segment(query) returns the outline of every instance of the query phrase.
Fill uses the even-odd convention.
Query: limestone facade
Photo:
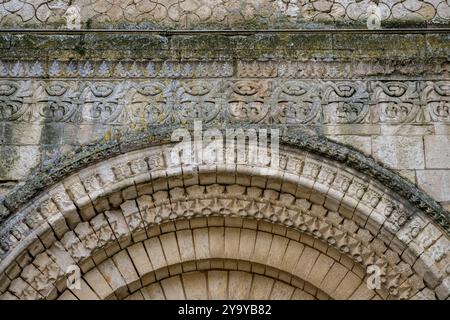
[[[360,35],[353,33],[276,35],[272,34],[232,36],[218,35],[173,36],[139,35],[48,35],[4,36],[0,69],[3,107],[1,111],[2,157],[0,164],[1,191],[4,195],[19,182],[24,181],[32,168],[51,161],[76,147],[110,140],[151,127],[169,126],[174,128],[187,125],[197,119],[208,125],[232,126],[247,124],[306,130],[352,147],[386,165],[422,189],[447,208],[450,201],[450,186],[447,178],[449,168],[449,89],[448,36],[436,30],[437,34],[382,34]],[[402,51],[396,51],[394,43],[400,41],[404,46]],[[25,58],[20,54],[29,44],[36,48],[28,50]],[[118,58],[111,56],[111,49],[118,54]],[[267,49],[268,43],[273,43],[273,48]],[[253,50],[242,50],[245,45]]]
[[[0,78],[0,299],[450,299],[450,53],[448,26],[450,15],[448,1],[378,1],[385,29],[364,31],[368,1],[288,1],[282,0],[242,1],[191,0],[179,1],[71,1],[80,9],[82,30],[66,30],[63,19],[70,2],[13,0],[0,3]],[[205,162],[193,165],[173,156],[172,132],[182,128],[192,131],[195,121],[201,121],[204,129],[277,129],[280,133],[279,165],[274,171],[269,162],[254,164],[248,142],[243,162],[230,164]],[[80,269],[79,290],[69,287],[70,268]],[[411,31],[397,28],[412,25]]]

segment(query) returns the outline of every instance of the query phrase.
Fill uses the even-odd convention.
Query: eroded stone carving
[[[450,119],[448,106],[449,100],[448,81],[330,81],[302,80],[274,81],[265,79],[251,80],[210,80],[137,81],[91,82],[63,81],[33,81],[17,82],[5,81],[1,82],[0,101],[0,121],[10,122],[95,124],[114,125],[153,125],[186,123],[201,119],[207,123],[271,123],[283,125],[372,123],[383,124],[447,123]]]
[[[112,243],[116,239],[120,241],[139,229],[150,227],[156,224],[161,224],[175,219],[214,215],[237,216],[247,218],[260,219],[296,228],[326,242],[366,266],[375,265],[382,269],[383,284],[391,295],[403,298],[408,298],[413,289],[405,284],[405,278],[381,256],[372,251],[371,245],[352,235],[341,226],[334,226],[333,221],[322,215],[317,207],[311,207],[311,202],[301,199],[301,208],[293,202],[294,198],[290,195],[271,190],[265,190],[254,187],[245,187],[238,185],[231,185],[225,186],[214,184],[207,186],[193,186],[186,188],[175,188],[170,190],[170,198],[168,192],[162,191],[157,192],[152,195],[145,195],[137,198],[137,206],[135,201],[127,201],[121,205],[123,212],[119,210],[105,212],[110,224],[108,224],[102,214],[96,217],[92,221],[80,223],[75,229],[75,233],[71,231],[66,234],[61,241],[67,251],[74,260],[80,262],[89,257],[88,253]],[[24,278],[39,292],[45,297],[49,295],[47,289],[52,287],[52,282],[62,275],[59,268],[47,259],[45,253],[38,256],[41,272],[49,272],[49,277],[45,277],[33,267],[34,272],[24,271]],[[29,293],[19,293],[23,297],[28,297]],[[282,205],[277,199],[282,200],[288,205]],[[116,238],[112,234],[109,225],[113,228]],[[140,213],[146,218],[142,220]],[[442,254],[436,259],[442,259]],[[12,293],[15,288],[11,287]]]
[[[227,26],[257,21],[268,24],[272,21],[282,21],[289,22],[293,18],[302,18],[309,22],[322,22],[337,21],[351,23],[367,21],[367,8],[375,3],[371,0],[357,1],[325,0],[310,1],[290,0],[238,1],[208,0],[160,1],[162,0],[149,1],[139,0],[133,3],[116,1],[112,2],[102,1],[78,0],[70,3],[66,1],[56,2],[41,1],[37,3],[26,0],[9,0],[2,3],[0,8],[3,12],[1,23],[7,25],[13,23],[19,23],[32,26],[57,24],[68,19],[68,28],[79,27],[79,21],[85,26],[89,19],[96,25],[103,25],[106,21],[115,23],[168,25],[180,28],[191,28],[204,25],[216,25]],[[428,1],[413,0],[403,1],[388,1],[382,0],[376,2],[381,12],[381,19],[389,21],[423,21],[439,23],[447,21],[450,17],[449,5],[446,0]]]
[[[296,199],[292,194],[251,186],[210,184],[206,186],[194,185],[186,188],[178,187],[156,191],[122,203],[119,209],[106,211],[85,222],[72,226],[74,231],[70,231],[67,227],[57,229],[63,219],[59,211],[59,206],[63,203],[70,206],[71,200],[81,208],[101,202],[99,197],[108,195],[105,188],[114,188],[114,184],[119,184],[125,189],[124,181],[134,183],[132,179],[149,170],[157,171],[164,167],[168,154],[162,151],[153,150],[152,152],[140,152],[124,157],[122,161],[115,160],[108,164],[102,164],[79,174],[85,177],[81,181],[84,187],[80,186],[80,180],[71,178],[67,182],[65,188],[71,191],[66,195],[61,195],[62,190],[55,188],[51,199],[44,197],[38,211],[52,224],[50,217],[56,219],[52,226],[61,242],[48,242],[47,247],[53,245],[58,251],[66,250],[72,260],[83,263],[99,249],[107,247],[117,240],[124,246],[130,245],[130,234],[135,240],[145,236],[144,229],[177,219],[221,215],[257,219],[298,229],[326,242],[364,265],[377,265],[383,272],[383,284],[391,295],[401,298],[407,298],[416,290],[413,284],[409,284],[397,267],[375,254],[379,245],[370,243],[372,237],[354,236],[352,222],[343,217],[339,218],[304,199]],[[357,202],[371,209],[367,212],[376,212],[387,217],[386,223],[380,222],[385,229],[380,234],[381,239],[390,233],[394,236],[397,232],[406,234],[402,238],[416,240],[422,231],[416,221],[408,225],[409,217],[403,205],[392,199],[387,195],[346,172],[324,163],[298,155],[284,154],[285,169],[307,179],[309,184],[334,196],[341,193],[341,197],[348,207]],[[54,289],[46,282],[42,282],[40,274],[45,272],[46,268],[42,266],[39,273],[28,279],[34,289],[42,295],[48,295]],[[15,242],[5,242],[10,246],[16,246],[33,231],[28,228],[22,230],[19,223],[14,225]],[[435,245],[431,254],[436,263],[442,263],[447,256],[447,252],[440,249],[442,245]],[[9,291],[22,297],[39,297],[30,289],[15,289],[16,283]],[[424,248],[431,248],[436,238],[435,234],[429,235],[422,235]],[[54,250],[48,255],[56,261],[61,254]],[[58,269],[53,265],[50,269],[52,275],[48,279],[54,279]],[[80,196],[89,198],[89,203],[80,204]],[[33,229],[42,226],[30,224]]]

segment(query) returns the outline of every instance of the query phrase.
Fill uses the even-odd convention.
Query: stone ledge
[[[322,32],[297,31],[268,33],[261,31],[241,33],[230,31],[225,34],[206,33],[180,34],[171,34],[167,32],[145,33],[127,31],[106,33],[87,30],[65,34],[39,32],[27,33],[26,31],[0,36],[0,55],[5,59],[43,58],[43,53],[50,59],[58,58],[99,59],[121,57],[175,59],[197,58],[201,59],[227,57],[245,59],[257,59],[266,57],[279,58],[289,58],[304,59],[326,57],[348,61],[358,57],[372,60],[407,59],[422,60],[442,58],[447,59],[450,48],[448,30],[435,29],[429,34],[430,30],[425,29],[414,32],[405,30],[406,33],[359,32],[355,31],[342,32],[322,30]],[[398,49],[401,42],[401,50]]]

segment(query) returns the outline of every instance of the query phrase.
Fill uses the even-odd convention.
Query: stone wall
[[[264,175],[267,164],[254,165],[248,162],[232,166],[210,164],[195,166],[183,164],[172,155],[173,144],[144,146],[162,141],[162,137],[152,135],[130,142],[96,151],[92,154],[80,152],[67,158],[66,167],[52,167],[39,183],[44,190],[37,195],[25,187],[5,203],[11,212],[0,231],[0,299],[68,299],[125,298],[133,294],[154,297],[154,290],[160,284],[166,297],[182,297],[181,290],[171,290],[165,286],[171,283],[180,289],[179,276],[186,277],[192,271],[219,270],[224,271],[237,270],[266,277],[292,285],[284,288],[305,298],[360,299],[447,299],[450,293],[449,247],[448,232],[450,224],[447,214],[414,189],[401,190],[402,182],[394,175],[370,162],[361,163],[356,152],[337,147],[326,155],[327,144],[316,139],[308,148],[299,133],[291,142],[291,146],[280,149],[281,167],[273,176]],[[83,273],[81,289],[68,288],[66,280],[68,266],[78,266]],[[368,267],[376,267],[384,279],[378,289],[367,287]],[[248,296],[245,281],[239,289],[227,291],[235,298]],[[194,292],[206,294],[209,290],[200,289]],[[84,170],[77,167],[82,160],[85,164]]]
[[[240,34],[175,34],[132,33],[110,34],[86,32],[62,35],[34,34],[3,34],[0,44],[1,107],[0,112],[1,151],[0,174],[2,195],[27,178],[31,169],[53,161],[77,146],[117,140],[121,136],[161,126],[174,128],[190,124],[195,119],[202,120],[205,125],[233,126],[245,124],[304,130],[353,147],[399,173],[447,207],[450,201],[450,127],[449,36],[444,32],[434,31],[411,34],[384,31],[367,33],[351,32],[308,32]]]
[[[167,0],[117,1],[63,0],[0,0],[0,299],[121,299],[246,298],[293,299],[450,299],[450,32],[450,3],[446,0],[349,0]],[[252,162],[255,152],[250,141],[240,141],[245,150],[243,162],[233,163],[202,162],[193,165],[177,158],[171,135],[177,128],[192,129],[196,120],[206,128],[280,129],[279,162]],[[80,288],[73,288],[67,280],[74,268],[79,271]],[[378,270],[378,284],[371,283],[373,270]],[[230,151],[219,147],[218,154]]]
[[[367,9],[370,4],[377,3],[384,23],[388,25],[403,25],[412,23],[441,24],[448,24],[450,19],[450,4],[445,0],[409,0],[405,1],[391,0],[372,1],[338,0],[253,0],[249,1],[235,0],[146,0],[130,1],[106,0],[96,1],[90,0],[60,1],[46,0],[7,0],[0,3],[0,24],[9,27],[47,27],[57,28],[65,25],[66,12],[70,6],[78,8],[81,17],[80,21],[84,27],[124,27],[132,25],[148,28],[189,28],[234,27],[257,28],[262,26],[269,27],[296,27],[304,25],[310,28],[321,24],[362,25],[368,18]]]

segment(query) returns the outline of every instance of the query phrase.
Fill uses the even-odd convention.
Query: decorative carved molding
[[[46,167],[37,170],[25,184],[6,196],[0,208],[2,222],[11,214],[30,201],[40,192],[61,181],[68,176],[87,166],[131,150],[142,149],[149,146],[170,141],[170,136],[175,128],[167,126],[163,127],[150,128],[146,133],[128,135],[119,140],[93,146],[85,146],[61,158],[56,159]],[[308,133],[294,129],[286,129],[281,137],[281,142],[297,149],[306,151],[341,163],[360,172],[360,173],[371,177],[403,198],[419,210],[425,212],[448,233],[450,229],[449,213],[428,196],[414,186],[372,159],[367,157],[356,151],[321,137],[312,135]],[[163,165],[165,160],[157,155],[155,160],[152,155],[147,162],[152,171]],[[308,174],[306,169],[295,174]],[[250,126],[243,123],[244,128]]]
[[[248,217],[294,228],[326,242],[363,264],[380,262],[382,269],[386,271],[386,287],[393,296],[409,297],[410,285],[400,280],[403,272],[373,256],[374,248],[365,251],[362,241],[376,238],[379,246],[382,242],[408,254],[416,254],[416,249],[408,249],[410,245],[423,247],[418,259],[433,259],[437,280],[444,277],[441,265],[446,263],[447,251],[441,251],[445,246],[446,236],[429,222],[423,212],[430,214],[430,209],[424,209],[426,202],[419,203],[419,211],[409,203],[394,196],[381,184],[367,176],[328,161],[319,161],[318,154],[326,152],[324,141],[319,139],[310,145],[321,148],[313,155],[287,150],[283,152],[279,176],[269,178],[265,190],[257,187],[236,185],[232,183],[226,186],[215,184],[204,186],[198,184],[206,176],[217,175],[210,181],[220,181],[219,175],[235,176],[235,170],[250,170],[251,176],[258,176],[258,167],[239,165],[230,172],[217,170],[216,166],[200,168],[196,174],[169,156],[170,147],[157,147],[129,152],[137,146],[121,144],[127,150],[126,154],[89,167],[66,179],[60,179],[58,184],[33,201],[25,200],[29,205],[19,210],[3,224],[1,238],[2,269],[6,268],[26,246],[32,243],[44,241],[47,248],[60,242],[59,248],[64,248],[75,262],[85,264],[97,249],[115,239],[124,244],[144,236],[146,227],[178,219],[217,214]],[[321,197],[325,197],[329,212],[316,206],[312,213],[307,213],[311,205],[303,199],[310,198],[313,203],[316,196],[321,204]],[[334,158],[347,157],[351,162],[358,159],[358,154],[343,148],[334,150]],[[347,229],[349,223],[360,227],[366,235],[359,234],[362,238],[353,240],[352,229]],[[280,192],[269,188],[272,178],[275,187],[278,180],[283,183],[276,187],[282,189],[288,184],[290,192]],[[13,201],[17,194],[7,200],[7,205],[19,205]],[[122,199],[138,198],[137,205]],[[449,215],[443,211],[444,226]],[[39,291],[48,286],[35,284]],[[334,226],[342,224],[342,228],[335,230]],[[105,212],[104,217],[100,216],[95,212]],[[309,150],[304,140],[303,149]],[[395,175],[390,175],[395,185]],[[370,168],[365,164],[366,171],[377,167]],[[293,193],[300,195],[297,201]],[[238,175],[243,180],[246,175]],[[88,224],[82,221],[94,221]],[[102,223],[106,219],[108,224]]]
[[[35,259],[23,269],[19,279],[23,278],[36,293],[30,296],[31,288],[16,291],[17,284],[13,281],[8,289],[19,298],[26,299],[51,298],[54,294],[56,283],[61,282],[62,286],[58,291],[64,290],[64,282],[60,281],[66,275],[60,271],[64,268],[56,255],[69,254],[70,260],[79,265],[87,262],[92,256],[120,241],[123,249],[133,244],[129,239],[138,232],[147,230],[156,223],[162,225],[166,222],[198,217],[239,217],[243,219],[255,219],[283,225],[314,237],[335,248],[342,254],[348,256],[363,267],[376,266],[381,270],[382,288],[392,298],[407,299],[421,289],[421,285],[416,283],[412,270],[401,261],[394,263],[388,260],[384,255],[377,252],[377,248],[368,241],[360,239],[352,235],[343,219],[333,220],[320,216],[320,209],[311,208],[311,203],[302,199],[295,199],[292,195],[284,194],[279,195],[281,202],[285,202],[286,207],[278,207],[278,200],[268,200],[278,193],[270,195],[270,191],[253,187],[247,188],[236,185],[225,186],[211,185],[206,187],[202,186],[193,186],[187,189],[175,188],[168,192],[162,191],[152,196],[146,195],[137,198],[139,209],[136,213],[136,219],[142,225],[136,228],[126,220],[126,212],[121,210],[112,210],[98,216],[93,220],[106,219],[112,227],[107,227],[110,241],[106,242],[99,242],[100,236],[92,221],[79,224],[76,229],[87,229],[86,235],[82,237],[69,230],[59,242],[54,242],[49,249],[37,255]],[[172,201],[169,196],[169,192],[171,196],[178,194],[178,199]],[[174,217],[164,216],[165,213],[174,212]],[[37,268],[43,271],[49,277],[45,277]],[[281,211],[290,212],[286,215],[280,214]],[[286,218],[291,222],[278,220]],[[140,241],[147,239],[146,234]],[[234,198],[238,193],[240,199]],[[121,241],[127,237],[126,243]],[[252,195],[259,198],[251,199]],[[230,208],[230,203],[235,206]],[[157,212],[162,213],[161,217]]]
[[[450,123],[449,94],[450,81],[374,80],[340,80],[326,81],[311,79],[294,80],[256,79],[230,79],[162,80],[83,81],[59,80],[0,80],[0,122],[97,124],[129,126],[133,125],[153,126],[165,124],[180,124],[200,119],[208,123],[224,124],[229,123],[260,123],[286,125],[325,124],[351,124],[355,123],[376,124],[415,124]],[[249,108],[253,110],[250,117]]]
[[[309,1],[287,0],[239,1],[209,0],[188,0],[178,1],[174,0],[134,1],[97,1],[85,0],[53,2],[49,1],[7,0],[0,4],[1,19],[0,23],[4,25],[18,24],[34,26],[58,26],[65,25],[65,17],[70,5],[79,9],[81,21],[84,27],[88,22],[92,26],[102,25],[106,23],[122,25],[141,25],[149,27],[165,26],[182,28],[216,26],[226,27],[234,25],[254,23],[268,25],[275,22],[285,25],[295,26],[301,24],[295,20],[302,22],[344,22],[348,23],[365,22],[369,16],[368,11],[369,6],[373,1],[315,0]],[[376,2],[380,9],[382,22],[403,21],[445,23],[450,19],[450,6],[447,0],[427,1],[418,0],[398,1],[390,1],[382,0]]]
[[[34,79],[75,79],[79,81],[91,80],[146,79],[165,79],[230,78],[234,77],[245,79],[249,78],[268,79],[307,79],[356,79],[387,80],[396,78],[395,73],[406,77],[416,75],[430,74],[435,79],[447,80],[449,67],[449,62],[436,60],[432,63],[425,61],[414,61],[402,62],[395,59],[381,60],[383,56],[376,59],[366,59],[356,62],[341,58],[336,61],[329,61],[325,59],[319,59],[315,61],[275,59],[271,60],[242,60],[234,61],[229,58],[225,61],[219,60],[209,60],[202,57],[202,59],[189,61],[137,59],[103,59],[95,58],[81,60],[77,59],[61,60],[56,59],[49,61],[34,59],[0,59],[0,78],[11,79],[29,78]]]

